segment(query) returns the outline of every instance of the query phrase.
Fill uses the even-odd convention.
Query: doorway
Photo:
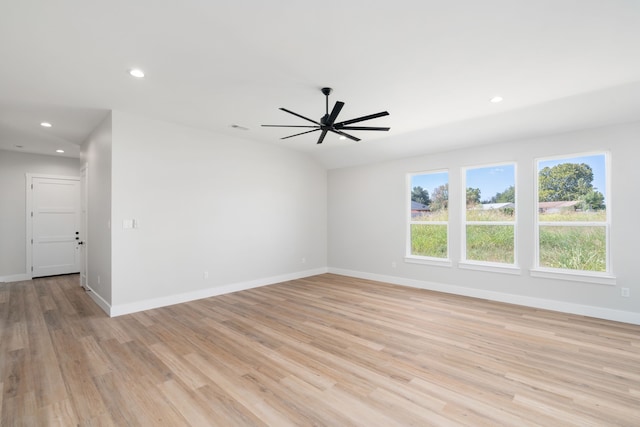
[[[80,178],[74,177],[47,175],[27,174],[27,275],[32,278],[80,272],[82,254],[80,249],[84,243],[81,233]]]

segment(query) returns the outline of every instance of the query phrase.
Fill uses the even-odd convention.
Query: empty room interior
[[[0,4],[0,391],[1,426],[408,426],[640,426],[640,280],[638,256],[640,198],[633,193],[640,183],[640,2],[631,0],[348,1],[202,2],[24,0]]]

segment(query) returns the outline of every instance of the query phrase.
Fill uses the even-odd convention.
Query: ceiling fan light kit
[[[389,131],[390,127],[349,126],[353,124],[389,115],[387,111],[382,112],[360,117],[336,123],[336,119],[345,103],[337,100],[330,114],[328,97],[332,93],[332,89],[326,86],[320,90],[325,96],[326,112],[319,122],[284,108],[279,109],[314,124],[313,126],[307,125],[261,125],[264,127],[281,127],[304,128],[309,128],[310,130],[298,133],[281,138],[286,139],[318,131],[322,131],[316,144],[322,144],[328,132],[332,132],[341,136],[356,141],[360,141],[360,139],[343,131],[359,131],[363,130],[370,131]]]

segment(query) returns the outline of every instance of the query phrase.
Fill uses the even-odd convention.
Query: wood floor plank
[[[198,390],[204,400],[206,400],[212,411],[209,417],[209,425],[216,426],[254,426],[263,427],[268,425],[233,399],[230,398],[226,392],[218,387],[214,387],[210,384]]]
[[[0,425],[5,426],[34,426],[43,425],[43,423],[39,422],[38,415],[39,406],[36,402],[35,392],[31,391],[17,396],[3,399],[3,408],[0,419]]]
[[[640,426],[640,326],[404,287],[330,274],[321,275],[109,319],[79,286],[77,274],[0,285],[0,426],[70,425],[89,426],[205,425],[220,426],[408,426]]]
[[[170,402],[169,396],[163,388],[164,384],[160,385],[155,384],[149,379],[144,378],[129,385],[131,394],[135,397],[135,401],[131,403],[138,409],[137,417],[143,425],[164,426],[175,426],[190,425],[183,415]]]
[[[256,417],[262,420],[268,425],[291,426],[297,425],[276,408],[265,404],[264,398],[251,387],[251,382],[247,380],[245,376],[238,377],[227,371],[208,369],[208,364],[203,358],[198,355],[190,355],[188,359],[216,384],[226,391],[232,399],[236,401],[244,407]]]

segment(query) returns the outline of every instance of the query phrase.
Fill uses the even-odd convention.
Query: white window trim
[[[459,262],[458,263],[458,267],[462,269],[472,270],[483,271],[506,274],[517,275],[521,275],[522,271],[518,265],[512,264],[498,263],[481,261],[469,260],[464,260]]]
[[[426,265],[444,267],[452,267],[453,265],[452,261],[447,258],[425,257],[418,256],[414,255],[408,255],[403,258],[405,263]]]
[[[613,265],[611,257],[610,234],[611,230],[612,204],[611,165],[611,157],[609,151],[591,151],[593,152],[573,153],[549,157],[534,158],[534,205],[535,209],[534,216],[534,249],[535,256],[534,267],[530,269],[530,275],[534,277],[609,285],[616,285],[616,277],[613,273]],[[598,155],[605,155],[606,220],[601,222],[583,222],[567,221],[557,222],[539,221],[539,210],[538,205],[539,195],[539,165],[541,161],[569,159]],[[566,226],[577,227],[598,226],[605,227],[606,267],[606,272],[599,272],[584,270],[576,270],[544,267],[540,266],[540,226]]]
[[[559,221],[555,222],[543,221],[538,221],[538,226],[554,226],[561,227],[565,226],[578,227],[607,227],[609,221],[602,221],[598,222],[592,221],[587,222],[573,221]]]
[[[562,280],[573,281],[577,282],[599,284],[615,286],[617,282],[616,276],[608,273],[589,272],[581,270],[572,270],[564,269],[544,268],[531,268],[530,273],[531,277]]]
[[[465,221],[464,225],[505,225],[512,226],[516,225],[514,221]],[[466,209],[465,212],[466,214]]]
[[[461,244],[461,255],[462,259],[457,263],[460,268],[511,274],[522,274],[518,264],[518,240],[517,236],[518,222],[518,198],[517,161],[504,162],[481,165],[466,166],[461,168],[462,221]],[[513,221],[467,221],[466,196],[467,183],[466,176],[467,171],[471,169],[480,169],[492,167],[506,166],[504,165],[514,166],[514,177],[515,197],[514,204],[515,208]],[[514,233],[514,259],[513,263],[502,263],[467,259],[467,225],[497,225],[512,226]]]

